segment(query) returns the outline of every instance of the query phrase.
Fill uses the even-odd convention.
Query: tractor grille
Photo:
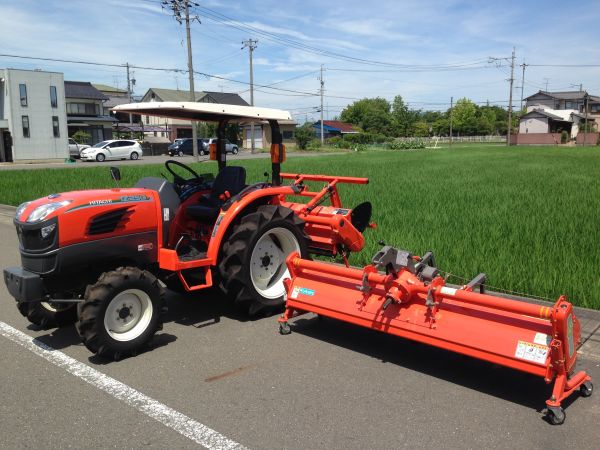
[[[110,233],[115,231],[119,226],[123,226],[128,220],[129,213],[128,208],[120,208],[95,217],[90,222],[88,229],[88,235],[94,235]]]
[[[29,252],[38,253],[51,250],[57,247],[58,235],[57,222],[56,218],[37,224],[32,224],[16,223],[16,229],[20,245],[24,251]],[[46,234],[45,237],[42,237],[41,229],[47,227],[52,227],[52,231]]]

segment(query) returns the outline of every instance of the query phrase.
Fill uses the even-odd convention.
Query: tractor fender
[[[245,211],[257,203],[266,204],[266,203],[275,204],[279,204],[279,196],[295,195],[294,189],[289,186],[282,186],[255,190],[235,201],[231,205],[227,210],[221,210],[213,228],[210,241],[207,252],[207,257],[211,259],[216,264],[218,260],[219,253],[224,239],[237,219],[243,216]],[[263,201],[268,198],[267,202]]]

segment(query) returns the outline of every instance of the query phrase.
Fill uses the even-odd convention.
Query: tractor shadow
[[[166,300],[167,298],[168,311],[165,318],[165,323],[171,322],[186,326],[192,326],[196,328],[202,328],[213,325],[218,324],[223,317],[240,322],[244,322],[260,320],[274,316],[283,312],[283,306],[275,308],[266,308],[251,316],[245,311],[240,310],[228,299],[224,295],[218,288],[213,288],[202,291],[196,295],[192,294],[181,294],[171,291],[167,291]]]
[[[35,340],[55,349],[60,350],[73,346],[82,345],[81,339],[77,333],[74,326],[65,326],[47,331],[50,333],[37,337]],[[31,325],[27,328],[35,331],[39,331],[43,329],[33,325]]]
[[[64,326],[64,327],[53,329],[47,334],[37,337],[34,341],[44,347],[49,347],[55,350],[61,350],[70,347],[83,345],[81,339],[76,331],[74,326]],[[163,347],[177,340],[177,336],[159,331],[145,348],[139,350],[138,355]],[[91,363],[98,365],[104,365],[109,363],[116,362],[112,359],[96,355],[92,355],[88,358]],[[40,331],[40,327],[30,326],[29,329],[37,331]],[[126,356],[121,359],[126,359],[130,356]]]
[[[427,376],[437,378],[473,390],[542,412],[545,407],[545,401],[551,396],[552,384],[546,385],[542,378],[502,366],[398,337],[327,318],[313,316],[306,318],[299,318],[290,322],[292,333],[297,333],[377,359],[384,363],[390,363],[425,375],[422,382],[427,383]],[[561,402],[565,409],[579,396],[575,394]]]

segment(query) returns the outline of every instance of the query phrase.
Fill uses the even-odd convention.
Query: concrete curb
[[[13,206],[0,204],[0,215],[7,216],[14,218],[15,213],[17,208]]]

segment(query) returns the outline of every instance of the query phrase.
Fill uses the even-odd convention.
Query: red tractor
[[[179,102],[124,104],[115,108],[121,112],[218,123],[218,141],[211,149],[211,158],[218,161],[218,174],[199,174],[187,165],[170,159],[165,165],[173,180],[151,177],[141,179],[134,187],[77,191],[55,194],[19,205],[14,222],[19,237],[22,266],[4,269],[5,282],[21,313],[38,326],[49,328],[76,322],[76,328],[87,349],[113,359],[134,354],[161,328],[165,286],[176,286],[189,293],[219,285],[235,304],[252,314],[265,307],[283,305],[285,290],[283,279],[290,277],[285,261],[289,253],[296,252],[305,258],[312,254],[346,257],[348,252],[361,250],[364,245],[362,233],[369,224],[372,206],[367,202],[353,209],[343,208],[337,189],[339,183],[367,184],[369,179],[344,177],[280,173],[280,165],[286,158],[278,121],[290,119],[289,112],[270,109],[227,105]],[[247,185],[244,167],[226,166],[225,129],[228,122],[268,121],[272,132],[272,181]],[[311,190],[304,182],[323,182],[325,187],[317,191]],[[114,179],[121,179],[117,168],[110,168]],[[187,178],[174,170],[176,166],[190,174]],[[307,197],[307,203],[298,203],[298,197]]]

